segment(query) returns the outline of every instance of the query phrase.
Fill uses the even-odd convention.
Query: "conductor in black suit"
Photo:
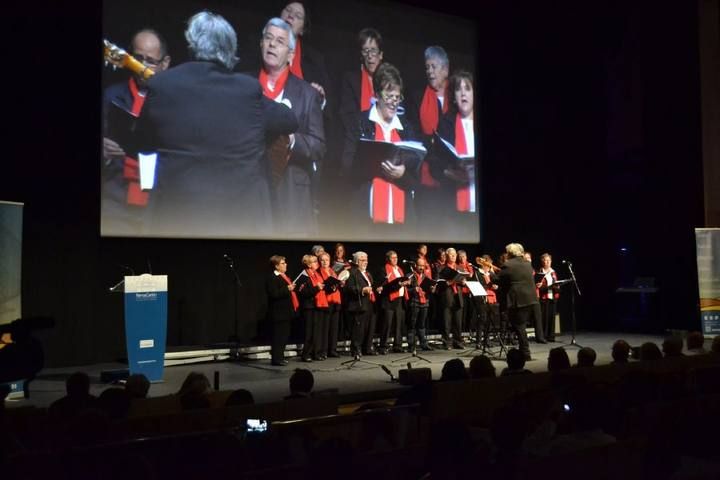
[[[269,259],[274,271],[267,279],[265,285],[268,302],[268,318],[271,324],[272,332],[272,344],[271,349],[272,365],[283,366],[289,364],[284,358],[284,350],[291,332],[291,323],[299,307],[299,300],[294,290],[295,286],[286,274],[287,268],[286,258],[279,255],[274,255]]]
[[[271,133],[292,133],[297,127],[297,120],[288,107],[266,100],[256,79],[233,72],[237,42],[235,31],[223,17],[204,11],[193,16],[189,21],[185,36],[193,60],[154,76],[148,83],[149,92],[138,125],[142,153],[157,152],[157,161],[151,236],[258,237],[265,238],[272,233],[272,222],[268,171],[265,160],[265,137]]]
[[[526,332],[526,324],[531,317],[534,309],[538,302],[531,263],[524,259],[524,247],[518,243],[511,243],[506,246],[507,259],[498,275],[498,284],[500,288],[501,305],[507,310],[509,322],[517,330],[519,341],[519,348],[526,360],[531,360],[530,353]]]

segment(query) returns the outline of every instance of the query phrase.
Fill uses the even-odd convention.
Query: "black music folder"
[[[431,278],[426,276],[422,281],[419,286],[426,292],[430,292],[433,286],[434,287],[437,283],[437,281],[436,281]]]
[[[326,290],[334,290],[340,286],[342,282],[338,279],[334,277],[329,277],[323,280],[323,282]]]
[[[440,279],[447,281],[452,281],[459,282],[463,280],[463,279],[467,279],[471,277],[471,274],[469,272],[461,271],[448,267],[446,267],[439,272]]]
[[[427,158],[430,165],[431,171],[436,178],[441,178],[443,170],[449,169],[460,171],[465,170],[470,166],[474,165],[474,157],[464,157],[459,155],[452,144],[434,132],[432,144],[428,153]]]
[[[107,122],[105,136],[111,139],[120,145],[127,155],[133,158],[137,158],[137,153],[139,149],[138,140],[137,136],[135,132],[137,117],[114,101],[108,105],[107,118]]]
[[[395,143],[361,138],[358,145],[357,155],[358,161],[356,164],[362,169],[358,173],[364,178],[368,179],[376,177],[383,177],[381,164],[389,159],[394,165],[405,165],[406,169],[406,174],[419,175],[420,166],[427,152],[424,146],[419,142],[399,142]]]

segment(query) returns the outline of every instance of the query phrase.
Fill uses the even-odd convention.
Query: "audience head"
[[[130,408],[131,398],[128,392],[121,388],[108,388],[99,395],[97,404],[101,410],[102,410],[107,414],[109,418],[114,420],[127,418]]]
[[[86,373],[82,372],[75,372],[66,379],[66,392],[68,397],[83,397],[89,395],[90,379]]]
[[[480,355],[472,358],[469,365],[469,370],[470,378],[475,379],[496,377],[496,369],[489,357],[485,355]]]
[[[446,362],[443,367],[441,376],[440,381],[450,381],[465,380],[469,379],[467,371],[463,362],[461,359],[455,358],[457,359],[452,359]]]
[[[197,60],[211,61],[218,62],[231,71],[239,59],[236,55],[237,45],[237,38],[235,30],[222,16],[206,11],[202,11],[190,18],[185,33],[185,37],[192,57]]]
[[[250,405],[254,404],[254,398],[251,392],[245,389],[239,389],[232,392],[227,399],[224,406],[229,406]]]
[[[594,366],[595,361],[597,357],[595,350],[590,347],[584,347],[577,351],[577,367],[590,367]]]
[[[506,358],[507,363],[509,369],[514,370],[521,370],[524,368],[526,360],[524,355],[519,349],[515,348],[511,348],[507,351]]]
[[[698,331],[694,331],[689,333],[686,339],[686,346],[688,350],[696,350],[704,348],[704,337],[703,333]]]
[[[662,359],[663,357],[659,347],[653,342],[646,342],[641,345],[640,350],[640,361],[650,361]]]
[[[177,394],[181,396],[188,394],[207,395],[211,390],[211,385],[209,380],[204,373],[197,372],[190,372],[187,376]]]
[[[715,337],[714,336],[711,346],[711,352],[713,353],[720,354],[720,335]]]
[[[630,353],[631,347],[625,340],[619,339],[615,341],[612,347],[612,356],[614,363],[627,363]]]
[[[662,348],[665,357],[675,357],[682,356],[683,342],[682,338],[678,336],[669,336],[664,340]]]
[[[549,350],[548,363],[548,371],[553,372],[569,369],[571,366],[569,357],[566,351],[563,347],[556,347]]]
[[[289,385],[291,394],[310,394],[314,385],[314,376],[310,370],[297,368],[290,378]]]
[[[146,376],[142,374],[133,374],[128,377],[125,386],[125,390],[131,398],[146,398],[150,387],[150,383]]]

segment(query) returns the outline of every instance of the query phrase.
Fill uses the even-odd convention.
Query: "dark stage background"
[[[440,6],[417,0],[387,5],[396,9],[408,3],[476,20],[478,29],[477,55],[483,141],[483,245],[466,245],[472,257],[486,251],[496,255],[509,241],[519,241],[536,254],[551,251],[562,277],[561,258],[572,259],[584,294],[578,306],[578,327],[587,330],[699,328],[693,228],[703,221],[697,16],[695,2],[568,2],[492,1],[469,7],[453,0]],[[124,273],[120,263],[144,272],[149,261],[154,273],[170,275],[169,345],[188,345],[221,342],[234,332],[232,278],[221,255],[234,256],[245,273],[239,297],[238,335],[246,342],[262,341],[264,309],[259,278],[267,271],[266,258],[277,252],[296,260],[311,247],[311,243],[118,239],[99,237],[99,202],[101,31],[100,6],[12,4],[3,34],[5,93],[4,166],[0,181],[0,199],[25,202],[23,282],[23,315],[50,314],[58,321],[55,329],[41,333],[50,365],[69,365],[121,358],[124,350],[121,297],[106,292]],[[655,277],[660,294],[647,296],[644,310],[639,298],[623,298],[614,291],[637,276]],[[347,243],[350,251],[362,246],[377,267],[388,245]],[[411,252],[415,245],[394,245],[403,254]]]

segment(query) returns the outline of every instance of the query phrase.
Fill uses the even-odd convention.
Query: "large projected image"
[[[480,238],[480,167],[479,91],[476,78],[476,35],[474,22],[394,3],[317,1],[288,3],[170,0],[155,2],[103,2],[103,33],[107,66],[103,69],[102,182],[101,235],[132,237],[375,241],[478,242]]]

